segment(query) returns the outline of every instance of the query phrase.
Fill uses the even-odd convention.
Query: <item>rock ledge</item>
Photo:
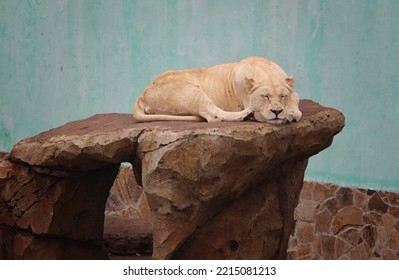
[[[122,162],[133,163],[137,181],[143,186],[152,215],[154,258],[159,259],[177,258],[190,259],[285,259],[288,239],[294,228],[293,212],[298,199],[308,158],[331,145],[334,135],[341,131],[344,125],[344,116],[337,110],[324,107],[309,100],[304,100],[299,103],[304,116],[300,122],[281,126],[274,126],[258,122],[220,123],[161,122],[138,124],[127,114],[110,114],[96,115],[87,119],[69,123],[16,143],[9,155],[0,160],[0,258],[17,259],[27,259],[103,258],[101,247],[103,231],[105,205],[110,189]]]

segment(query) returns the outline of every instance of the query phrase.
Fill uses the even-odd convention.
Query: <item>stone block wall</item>
[[[296,226],[294,234],[290,238],[288,250],[288,259],[395,259],[399,259],[399,194],[385,191],[376,191],[353,188],[340,187],[330,184],[323,184],[312,182],[305,182],[300,197],[299,203],[295,211]]]

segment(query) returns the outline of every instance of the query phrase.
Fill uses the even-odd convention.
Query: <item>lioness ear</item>
[[[285,83],[292,88],[294,87],[294,77],[292,76],[287,77],[285,79]]]
[[[252,78],[245,77],[245,81],[248,91],[249,91],[254,87],[257,85],[256,81]]]

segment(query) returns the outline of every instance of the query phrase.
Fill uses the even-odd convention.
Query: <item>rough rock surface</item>
[[[110,191],[106,205],[104,225],[104,238],[103,242],[105,251],[113,257],[116,255],[121,256],[129,255],[130,256],[138,256],[147,255],[152,253],[152,238],[151,211],[148,205],[146,197],[142,186],[138,185],[136,182],[132,166],[131,164],[123,163]]]
[[[142,219],[151,223],[151,211],[148,205],[146,197],[142,186],[138,185],[135,178],[133,168],[131,164],[125,164],[125,163],[120,166],[119,172],[114,182],[109,194],[106,205],[105,216],[114,216],[138,219]]]
[[[152,253],[153,250],[152,245],[152,227],[150,222],[144,219],[139,219],[117,216],[110,216],[106,215],[104,223],[104,245],[106,252],[122,255],[139,255]]]
[[[154,242],[153,258],[160,259],[168,258],[195,259],[262,259],[285,258],[288,238],[293,228],[293,211],[297,203],[307,162],[307,158],[329,146],[333,138],[343,127],[343,115],[337,111],[316,106],[312,106],[313,111],[304,109],[304,117],[301,122],[283,126],[273,126],[257,123],[220,126],[216,129],[208,127],[204,128],[177,130],[166,129],[146,132],[140,135],[139,140],[138,155],[142,164],[142,180],[150,207],[152,211]]]
[[[0,150],[0,160],[1,160],[7,156],[9,154],[7,152],[3,151]]]
[[[278,126],[255,122],[221,123],[158,122],[140,124],[134,123],[130,115],[118,114],[96,115],[84,120],[72,122],[19,142],[1,163],[0,174],[0,258],[82,258],[101,257],[98,249],[102,242],[105,205],[109,191],[116,176],[121,162],[132,162],[138,183],[143,186],[151,210],[154,244],[153,258],[202,258],[206,259],[265,258],[285,258],[288,240],[294,226],[293,213],[297,203],[308,158],[331,145],[333,138],[344,126],[344,116],[337,110],[323,107],[307,99],[300,104],[303,115],[301,122]],[[32,251],[29,242],[38,238],[53,247],[37,246],[37,251]],[[87,248],[98,248],[84,253]]]
[[[399,193],[383,191],[376,191],[353,188],[339,187],[335,185],[312,182],[305,182],[300,197],[300,201],[295,211],[296,228],[290,239],[288,253],[288,259],[360,259],[364,260],[373,259],[399,259]]]
[[[18,164],[7,160],[0,163],[0,258],[7,259],[51,259],[104,258],[103,252],[97,248],[102,240],[104,208],[109,189],[118,170],[119,165],[113,165],[93,171],[84,173],[68,173]]]

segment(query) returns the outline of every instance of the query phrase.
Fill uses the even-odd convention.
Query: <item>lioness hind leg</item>
[[[145,108],[145,103],[142,96],[140,96],[137,100],[133,108],[133,118],[138,122],[142,122],[163,121],[203,121],[202,117],[191,115],[183,116],[177,115],[155,114],[147,114],[145,111],[144,106]]]

